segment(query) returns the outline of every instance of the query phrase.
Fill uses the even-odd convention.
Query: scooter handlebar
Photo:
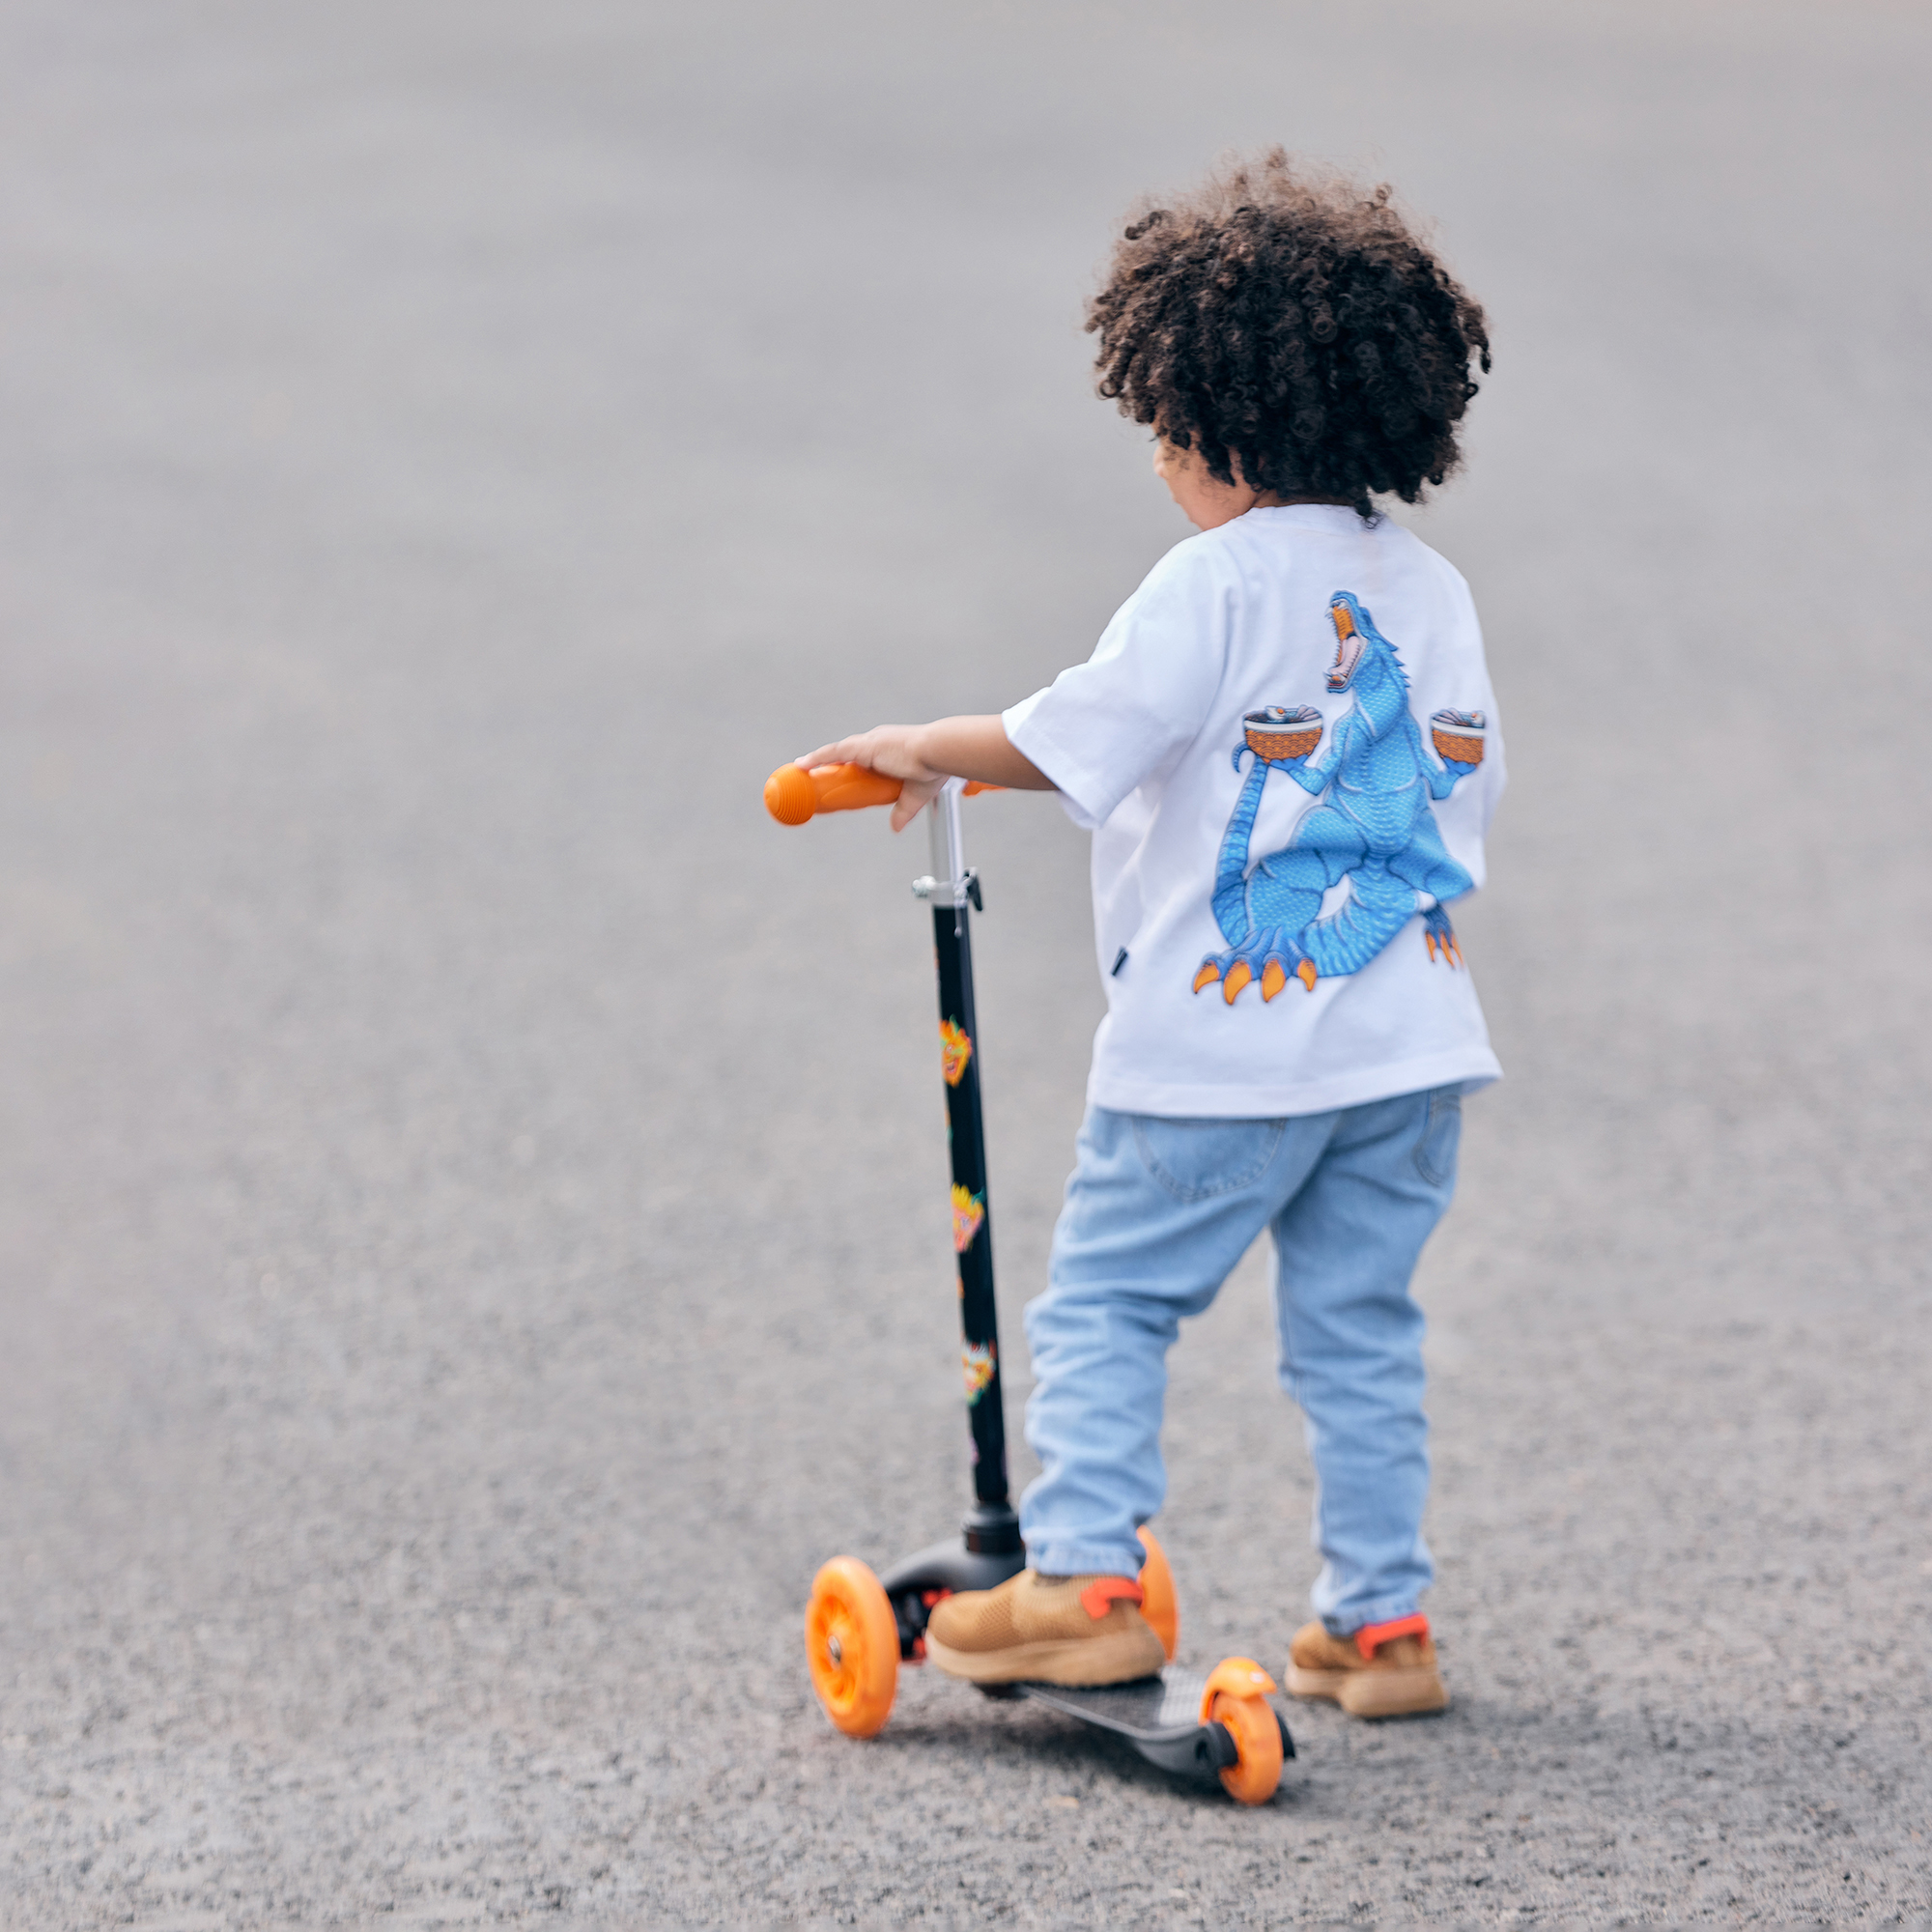
[[[793,762],[778,768],[765,782],[763,798],[770,814],[781,823],[797,826],[819,814],[892,804],[900,797],[902,781],[851,763],[832,765],[809,771]],[[975,781],[964,786],[965,796],[1002,787]]]

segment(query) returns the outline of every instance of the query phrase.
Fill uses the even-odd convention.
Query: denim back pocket
[[[1442,1187],[1454,1180],[1459,1149],[1462,1110],[1462,1089],[1458,1086],[1441,1088],[1431,1092],[1423,1131],[1415,1149],[1414,1163],[1422,1178],[1433,1187]]]
[[[1148,1171],[1169,1193],[1190,1203],[1236,1191],[1256,1183],[1273,1159],[1286,1126],[1283,1119],[1180,1119],[1135,1115],[1132,1125],[1137,1149]]]

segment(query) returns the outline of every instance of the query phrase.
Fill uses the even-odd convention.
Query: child
[[[1434,1572],[1419,1527],[1428,1487],[1421,1314],[1408,1293],[1414,1264],[1453,1194],[1463,1094],[1500,1075],[1445,906],[1483,879],[1482,840],[1505,779],[1476,615],[1463,578],[1372,503],[1378,493],[1413,502],[1458,465],[1458,422],[1491,362],[1483,313],[1389,207],[1389,198],[1297,175],[1279,150],[1148,210],[1124,231],[1087,324],[1098,335],[1099,392],[1156,434],[1155,470],[1200,533],[1170,550],[1110,623],[1091,660],[1002,714],[879,728],[819,749],[803,765],[852,760],[906,781],[892,821],[902,829],[950,776],[1059,792],[1075,822],[1092,830],[1096,939],[1108,1002],[1046,1291],[1025,1311],[1036,1381],[1026,1430],[1043,1469],[1021,1505],[1029,1568],[995,1591],[953,1595],[932,1611],[926,1653],[942,1670],[976,1681],[1122,1682],[1161,1667],[1161,1642],[1139,1613],[1137,1527],[1161,1509],[1166,1480],[1158,1443],[1168,1349],[1265,1225],[1275,1238],[1281,1383],[1302,1407],[1317,1475],[1318,1616],[1293,1638],[1287,1688],[1366,1717],[1439,1709],[1448,1701],[1419,1600]]]

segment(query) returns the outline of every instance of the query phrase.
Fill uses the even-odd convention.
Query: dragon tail
[[[1256,758],[1230,819],[1220,847],[1211,904],[1220,931],[1232,947],[1246,937],[1249,929],[1246,879],[1250,838],[1269,767],[1265,761]],[[1241,753],[1242,747],[1236,751],[1236,767]]]
[[[1377,956],[1417,911],[1414,890],[1391,873],[1383,863],[1372,860],[1350,875],[1350,898],[1334,913],[1305,928],[1298,942],[1322,978],[1355,973]]]

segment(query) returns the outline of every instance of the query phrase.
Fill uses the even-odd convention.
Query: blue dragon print
[[[1486,722],[1480,712],[1438,711],[1431,721],[1439,764],[1429,756],[1408,701],[1408,680],[1396,651],[1352,594],[1340,591],[1329,602],[1338,646],[1326,682],[1330,694],[1352,694],[1319,760],[1310,758],[1322,730],[1320,714],[1307,706],[1250,713],[1233,762],[1238,774],[1244,753],[1254,757],[1220,847],[1211,909],[1230,950],[1206,956],[1193,981],[1195,993],[1218,981],[1229,1006],[1258,978],[1264,1002],[1273,1000],[1293,975],[1312,993],[1320,977],[1353,974],[1373,960],[1421,908],[1430,959],[1459,965],[1462,956],[1442,902],[1472,890],[1473,879],[1445,848],[1429,801],[1444,799],[1482,760]],[[1320,801],[1301,817],[1285,847],[1248,867],[1249,842],[1268,773],[1277,768]],[[1325,918],[1319,916],[1324,892],[1348,879],[1349,897]]]

